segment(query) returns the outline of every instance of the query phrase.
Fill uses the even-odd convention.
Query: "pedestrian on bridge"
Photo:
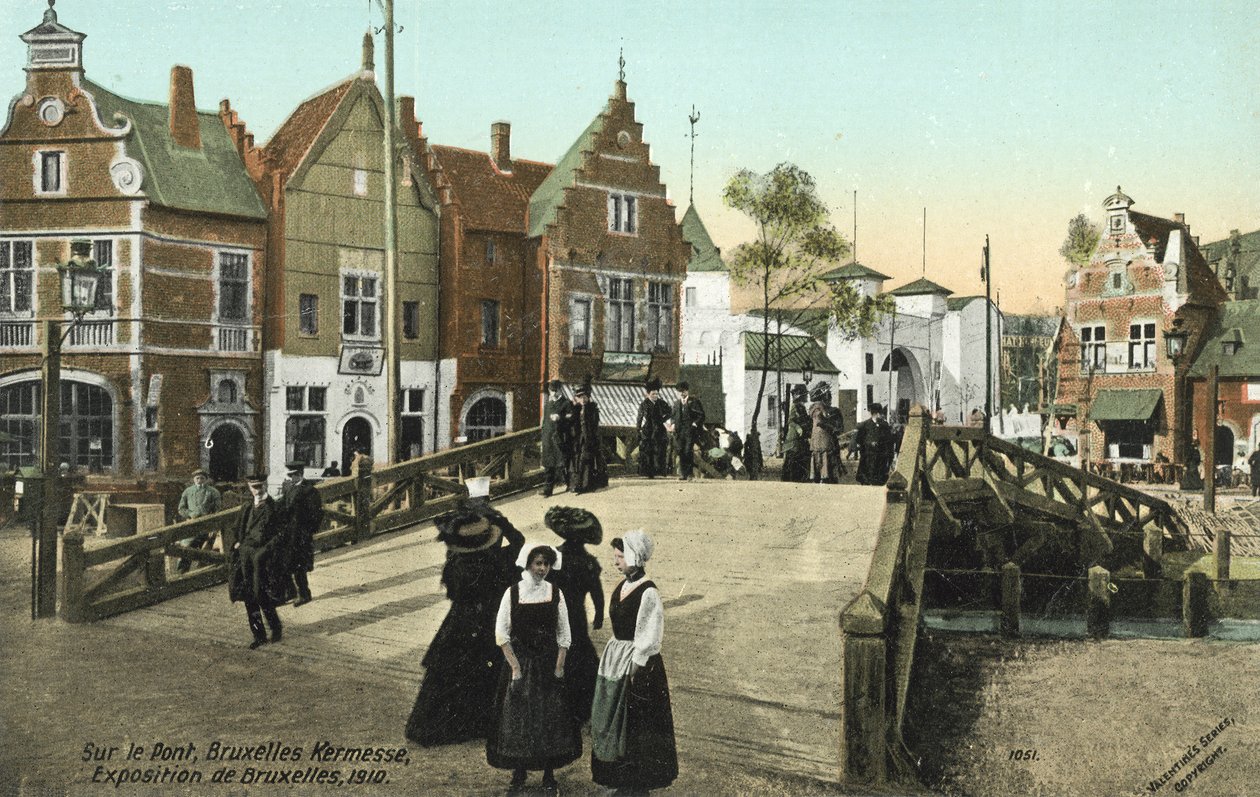
[[[292,582],[284,565],[284,520],[274,501],[266,490],[266,474],[258,473],[246,479],[253,500],[242,508],[236,532],[236,540],[228,556],[229,574],[229,597],[234,602],[244,602],[253,639],[249,649],[256,649],[268,641],[264,620],[271,630],[270,642],[280,642],[282,635],[282,624],[275,607],[291,599]]]
[[[636,423],[639,437],[639,473],[648,478],[667,475],[668,467],[668,437],[666,425],[670,420],[670,406],[660,397],[661,381],[654,377],[645,384],[645,396],[640,405]]]
[[[854,444],[860,455],[857,480],[861,485],[882,485],[886,483],[891,465],[895,445],[893,431],[883,416],[883,406],[877,402],[869,405],[869,418],[858,425],[854,439]]]
[[[786,433],[784,441],[781,481],[790,482],[809,482],[810,458],[810,440],[812,433],[812,423],[805,406],[806,390],[804,385],[795,385],[792,389],[792,401],[788,411]]]
[[[549,396],[544,407],[541,428],[541,464],[545,471],[544,485],[541,493],[542,497],[551,497],[556,484],[567,484],[569,463],[572,456],[572,430],[576,415],[573,404],[564,394],[562,381],[553,378],[549,384]]]
[[[592,740],[591,773],[596,784],[617,789],[619,794],[646,794],[652,789],[668,787],[677,777],[678,767],[670,694],[661,652],[663,629],[663,607],[659,589],[646,575],[645,566],[653,552],[653,541],[643,530],[634,530],[612,541],[614,564],[624,577],[612,594],[608,613],[614,630],[600,661],[591,718]]]
[[[830,385],[823,381],[811,391],[812,403],[809,410],[812,427],[810,442],[812,480],[816,483],[837,484],[841,474],[846,472],[840,460],[839,436],[843,433],[843,417],[838,408],[832,407]]]
[[[295,460],[287,463],[288,478],[283,486],[279,505],[286,522],[286,539],[288,546],[288,562],[298,597],[294,604],[295,608],[313,600],[307,574],[314,569],[314,538],[322,523],[324,514],[323,503],[318,491],[310,480],[305,478],[305,462]]]
[[[543,792],[555,795],[559,791],[553,770],[571,763],[581,755],[581,740],[568,709],[564,686],[566,658],[571,641],[568,610],[562,590],[546,578],[563,564],[560,554],[550,545],[524,545],[516,564],[523,569],[520,580],[503,593],[494,625],[495,639],[509,668],[501,674],[486,746],[487,761],[492,767],[513,770],[509,794],[519,793],[525,786],[528,770],[543,770]]]
[[[704,436],[705,412],[700,399],[690,395],[688,381],[681,381],[677,383],[679,398],[673,405],[670,422],[675,438],[676,449],[678,453],[680,479],[685,481],[692,478],[694,466],[694,445],[702,440]]]
[[[182,492],[176,512],[181,520],[189,520],[218,512],[222,507],[222,500],[220,492],[210,484],[209,476],[204,469],[196,469],[192,475],[192,483]],[[204,531],[179,542],[186,547],[198,549],[212,546],[213,540],[212,532]],[[176,567],[179,573],[188,573],[191,567],[191,560],[183,556]]]
[[[1258,448],[1250,454],[1247,460],[1249,475],[1249,484],[1252,497],[1260,496],[1260,448]]]
[[[601,568],[595,556],[586,550],[585,545],[598,545],[602,540],[602,526],[594,514],[585,509],[561,506],[548,509],[544,519],[545,525],[565,541],[558,547],[564,566],[551,570],[550,579],[561,588],[568,609],[571,640],[566,665],[566,697],[575,728],[578,732],[590,719],[599,659],[588,631],[586,605],[588,594],[594,607],[593,629],[602,629],[605,607],[605,598],[600,578]]]
[[[436,519],[439,540],[447,545],[447,557],[441,578],[452,606],[424,656],[425,674],[406,726],[406,738],[425,747],[485,738],[491,721],[495,689],[504,658],[493,637],[497,609],[504,591],[519,577],[515,562],[525,538],[503,515],[489,506],[483,493],[488,494],[488,478],[484,482],[469,480],[470,498]]]
[[[588,379],[576,390],[575,424],[573,461],[571,466],[569,489],[575,493],[584,493],[608,486],[607,466],[602,452],[599,432],[600,420],[599,407],[593,399],[591,385]]]

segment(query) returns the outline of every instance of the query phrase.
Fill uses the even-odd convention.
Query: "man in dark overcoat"
[[[314,567],[314,538],[322,523],[324,512],[322,500],[313,483],[305,478],[305,462],[291,461],[286,464],[288,478],[283,487],[279,504],[286,526],[287,559],[298,597],[294,603],[295,607],[310,602],[312,598],[307,575]]]
[[[271,642],[281,640],[282,626],[275,607],[288,599],[292,582],[284,566],[284,520],[275,502],[266,492],[266,475],[256,474],[246,479],[253,500],[243,505],[236,533],[236,540],[229,554],[229,593],[231,600],[244,602],[253,639],[250,648],[255,649],[268,641],[263,619],[271,630]]]
[[[545,471],[545,480],[541,496],[550,497],[557,483],[564,484],[568,481],[568,464],[572,456],[572,432],[575,416],[573,404],[563,393],[563,382],[554,378],[549,385],[549,395],[544,407],[541,426],[541,463]]]
[[[812,422],[805,405],[806,389],[804,385],[797,384],[791,390],[792,400],[788,410],[784,441],[781,481],[790,482],[809,482],[810,458],[809,444],[812,433]]]
[[[892,458],[894,441],[892,429],[883,416],[883,406],[873,402],[869,407],[870,417],[858,425],[853,444],[858,450],[860,458],[857,479],[860,484],[869,485],[883,485],[887,480]]]
[[[645,384],[645,396],[640,405],[636,423],[639,437],[639,468],[640,474],[649,478],[666,474],[668,457],[668,438],[666,422],[670,420],[670,407],[659,395],[661,384],[659,379],[653,378]]]
[[[676,385],[680,398],[673,405],[671,419],[679,461],[680,480],[688,480],[692,478],[694,463],[694,445],[702,440],[704,434],[705,412],[701,401],[690,394],[688,381],[681,381]]]

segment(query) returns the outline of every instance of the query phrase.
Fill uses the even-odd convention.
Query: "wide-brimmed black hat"
[[[871,414],[884,414],[884,409],[882,405],[878,403],[871,403],[868,407],[868,412]]]
[[[469,553],[484,550],[498,544],[503,533],[498,525],[482,514],[464,506],[436,517],[435,522],[439,531],[438,540],[446,544],[451,553]]]
[[[811,388],[810,395],[811,399],[815,401],[821,401],[830,398],[831,393],[829,383],[821,382]]]
[[[793,397],[804,398],[807,394],[806,387],[802,384],[797,384],[792,387],[792,393]]]
[[[690,387],[689,382],[685,381],[679,381],[676,385],[676,389],[681,392],[689,392]]]
[[[644,388],[646,392],[658,391],[663,387],[659,378],[652,378],[646,382]]]
[[[563,506],[553,506],[547,510],[544,520],[545,525],[563,539],[594,545],[599,544],[602,540],[602,527],[597,517],[587,509]]]

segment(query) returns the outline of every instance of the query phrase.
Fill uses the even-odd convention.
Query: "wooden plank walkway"
[[[666,599],[666,631],[663,653],[674,693],[676,722],[684,757],[698,753],[716,763],[836,780],[839,738],[840,640],[836,617],[864,580],[882,506],[883,490],[850,486],[826,487],[772,483],[617,480],[609,490],[581,496],[520,496],[497,504],[530,540],[557,541],[541,522],[548,505],[581,505],[602,518],[606,541],[629,528],[643,527],[657,539],[657,555],[648,567]],[[417,688],[422,672],[419,662],[449,606],[439,584],[444,552],[430,523],[412,530],[321,555],[311,578],[315,601],[300,608],[284,607],[285,640],[257,655],[288,657],[307,665],[369,672],[397,684],[401,694]],[[231,605],[220,587],[102,622],[182,639],[192,636],[242,647],[250,640],[241,607]],[[606,544],[594,552],[604,563],[605,592],[610,592],[618,579]],[[598,650],[609,635],[608,626],[593,633]]]

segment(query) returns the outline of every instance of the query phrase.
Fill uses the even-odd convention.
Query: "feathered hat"
[[[602,540],[602,527],[597,517],[587,509],[563,506],[553,506],[547,510],[543,523],[561,538],[585,544],[599,544]]]

